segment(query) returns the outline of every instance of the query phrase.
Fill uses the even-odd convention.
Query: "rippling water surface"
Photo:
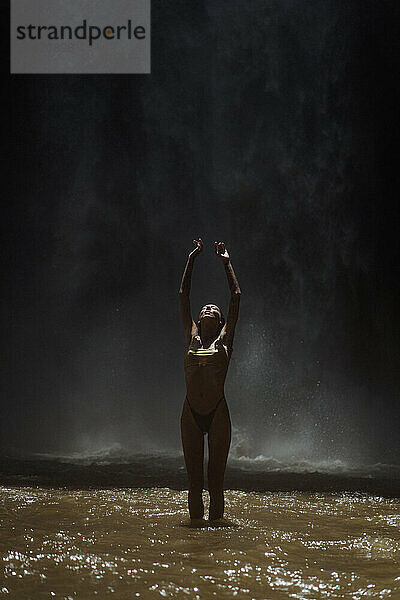
[[[236,527],[193,529],[185,526],[187,515],[187,492],[164,488],[124,489],[72,490],[10,486],[0,487],[1,521],[0,549],[5,578],[0,585],[1,597],[38,600],[42,598],[84,599],[112,597],[120,599],[151,598],[197,599],[216,598],[277,599],[281,598],[310,599],[330,599],[400,598],[400,576],[399,501],[365,494],[350,493],[332,494],[293,492],[262,493],[235,491],[226,491],[226,516],[234,521]]]

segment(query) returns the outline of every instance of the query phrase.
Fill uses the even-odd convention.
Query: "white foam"
[[[337,458],[320,460],[292,455],[292,457],[267,456],[260,454],[256,456],[248,456],[238,451],[238,446],[231,452],[228,463],[231,467],[245,471],[269,472],[306,473],[317,473],[357,477],[378,477],[400,479],[400,465],[396,464],[375,463],[371,464],[353,463]],[[154,464],[172,460],[183,459],[181,451],[171,451],[147,453],[125,448],[119,442],[109,446],[90,451],[76,452],[67,454],[36,453],[25,458],[33,458],[47,460],[57,460],[64,463],[70,463],[83,465],[100,465],[111,464],[118,465],[150,461]]]
[[[379,477],[400,478],[400,465],[379,463],[371,464],[354,464],[338,459],[315,460],[295,457],[281,459],[271,456],[268,457],[261,455],[255,457],[241,456],[229,460],[231,465],[247,470],[270,472],[314,473],[316,473],[367,477]]]

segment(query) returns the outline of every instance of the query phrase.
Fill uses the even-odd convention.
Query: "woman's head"
[[[209,331],[218,335],[225,323],[225,320],[222,312],[220,308],[214,304],[207,304],[202,307],[199,314],[198,327],[201,336],[201,330],[202,324]]]

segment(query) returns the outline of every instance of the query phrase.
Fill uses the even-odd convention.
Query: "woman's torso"
[[[192,407],[199,412],[204,414],[213,410],[217,403],[224,395],[224,387],[229,361],[229,357],[227,349],[219,337],[207,348],[203,348],[200,336],[195,334],[192,338],[188,348],[185,354],[184,365],[185,375],[187,390],[187,396]]]

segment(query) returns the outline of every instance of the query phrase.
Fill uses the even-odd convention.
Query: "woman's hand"
[[[203,247],[203,242],[201,238],[197,239],[199,240],[193,240],[193,245],[194,243],[195,247],[189,255],[189,258],[194,258],[202,251]]]
[[[214,242],[214,247],[216,255],[219,256],[224,264],[228,263],[230,259],[229,253],[227,251],[224,242]]]

